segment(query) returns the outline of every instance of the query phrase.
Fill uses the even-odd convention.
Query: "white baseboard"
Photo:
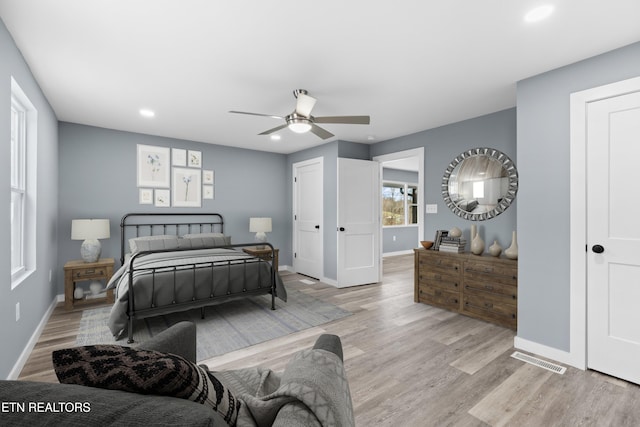
[[[59,301],[64,301],[64,295],[62,295],[62,300],[58,294],[53,300],[28,342],[9,374],[7,378],[9,380],[16,380],[19,376],[22,370],[40,337],[52,313]]]
[[[394,256],[405,255],[413,254],[414,252],[412,249],[410,250],[399,251],[393,252],[382,253],[383,258],[386,257]]]
[[[548,359],[580,369],[585,371],[585,366],[574,359],[576,358],[569,352],[550,347],[515,336],[514,340],[514,347],[517,349],[532,353],[542,357]]]

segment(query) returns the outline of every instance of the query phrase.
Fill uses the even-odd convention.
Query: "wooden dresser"
[[[458,254],[421,249],[415,249],[414,301],[436,306],[511,328],[517,329],[517,261],[489,256],[478,256],[466,253]]]

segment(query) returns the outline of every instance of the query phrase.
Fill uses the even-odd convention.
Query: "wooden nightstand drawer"
[[[87,269],[73,270],[73,276],[74,280],[88,280],[96,278],[102,278],[106,277],[106,270],[102,268],[85,268]]]

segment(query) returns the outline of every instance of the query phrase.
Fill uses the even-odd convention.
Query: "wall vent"
[[[548,362],[538,358],[516,351],[510,356],[514,358],[522,361],[542,368],[562,375],[566,372],[566,367],[561,366],[553,363]]]

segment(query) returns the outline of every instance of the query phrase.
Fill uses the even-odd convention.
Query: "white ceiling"
[[[551,18],[533,25],[522,20],[528,10],[541,4],[541,0],[412,0],[378,1],[241,0],[231,1],[191,0],[0,0],[0,14],[60,120],[120,130],[289,154],[325,142],[311,134],[297,135],[284,128],[280,142],[256,134],[281,124],[273,118],[228,114],[229,109],[280,115],[291,113],[296,103],[291,91],[302,87],[318,100],[312,115],[371,115],[371,125],[322,125],[338,139],[366,143],[382,141],[515,106],[515,84],[519,80],[617,48],[640,40],[640,0],[542,0],[556,6]],[[156,111],[154,119],[142,118],[137,112],[142,107]]]

